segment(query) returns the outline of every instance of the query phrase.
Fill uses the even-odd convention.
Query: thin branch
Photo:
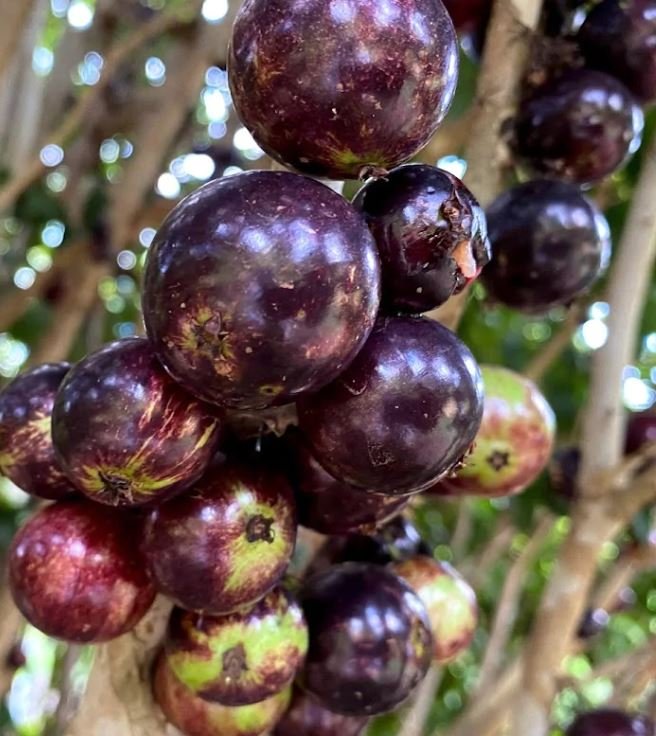
[[[2,20],[0,27],[0,78],[4,76],[10,65],[16,51],[19,47],[27,21],[36,0],[1,0],[0,5],[0,16]]]
[[[455,560],[460,560],[464,555],[471,536],[473,525],[472,509],[470,499],[463,498],[458,501],[458,509],[455,527],[450,542],[450,546]]]
[[[627,463],[620,464],[619,476],[609,480],[608,470],[617,466],[622,455],[623,413],[621,390],[623,369],[632,359],[638,329],[656,253],[656,209],[652,206],[656,190],[656,138],[646,154],[609,284],[609,342],[594,357],[589,402],[585,420],[582,446],[583,458],[581,497],[573,509],[571,530],[561,548],[524,649],[524,688],[515,705],[513,717],[513,736],[545,736],[549,725],[549,713],[555,692],[555,679],[584,610],[603,544],[617,534],[632,515],[656,493],[656,475],[653,471],[633,474],[626,469]]]
[[[499,516],[488,542],[474,559],[466,561],[461,565],[461,571],[470,582],[475,589],[483,582],[491,570],[509,549],[516,530],[508,516],[504,514]]]
[[[583,313],[582,306],[577,305],[572,307],[566,319],[556,334],[529,363],[523,372],[525,376],[539,384],[547,373],[571,344],[572,338],[580,324]]]
[[[424,679],[417,690],[410,709],[405,716],[403,722],[403,726],[396,736],[422,736],[426,722],[430,713],[442,676],[442,671],[439,666],[433,665],[429,670]]]

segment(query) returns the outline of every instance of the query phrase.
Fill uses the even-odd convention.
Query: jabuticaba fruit
[[[58,459],[72,483],[90,499],[113,506],[133,506],[157,503],[187,489],[201,477],[215,453],[222,422],[214,409],[200,402],[179,387],[162,368],[145,338],[128,338],[110,344],[86,357],[68,373],[58,392],[53,412],[53,440]]]

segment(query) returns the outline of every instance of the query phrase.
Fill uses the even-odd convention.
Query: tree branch
[[[424,679],[418,688],[414,697],[409,711],[403,721],[403,725],[397,736],[422,736],[426,722],[430,713],[442,676],[442,671],[440,667],[434,664],[429,670]]]
[[[28,18],[36,0],[22,0],[18,3],[14,0],[1,0],[0,5],[0,17],[2,17],[2,24],[0,24],[0,78],[3,77],[9,67],[22,38]]]

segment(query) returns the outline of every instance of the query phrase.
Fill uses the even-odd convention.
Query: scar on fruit
[[[272,528],[274,521],[272,518],[268,518],[260,514],[249,519],[246,526],[246,538],[250,542],[264,541],[268,543],[273,543],[275,536]]]
[[[110,494],[117,504],[122,500],[132,501],[133,497],[132,483],[126,478],[112,474],[99,471],[98,475],[100,480],[103,484],[105,491]]]
[[[486,460],[489,465],[496,471],[501,471],[510,464],[510,453],[496,450],[491,453]]]
[[[246,662],[246,652],[244,647],[241,643],[225,651],[223,655],[222,662],[224,671],[228,680],[237,680],[243,673],[249,670]]]

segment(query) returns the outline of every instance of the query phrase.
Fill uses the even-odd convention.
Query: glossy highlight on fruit
[[[356,717],[340,715],[325,708],[311,696],[299,689],[295,689],[290,706],[273,731],[273,736],[361,736],[369,720],[367,717]]]
[[[153,688],[155,699],[169,722],[187,736],[263,736],[268,733],[285,711],[291,698],[291,686],[259,703],[237,707],[231,707],[209,702],[195,695],[174,676],[164,656],[159,656],[156,662],[153,677]]]
[[[145,530],[144,551],[152,577],[158,589],[183,608],[201,613],[223,615],[253,604],[273,589],[282,577],[294,549],[296,526],[292,490],[283,476],[262,467],[227,463],[213,469],[188,493],[154,509],[148,517]]]
[[[445,479],[441,484],[453,494],[477,495],[488,497],[512,495],[525,490],[545,468],[551,455],[555,434],[555,417],[553,411],[536,385],[524,376],[499,366],[481,366],[485,391],[483,421],[476,437],[473,452],[464,460],[464,466],[452,477]]]
[[[642,102],[653,102],[656,98],[656,2],[652,0],[602,0],[589,13],[577,36],[577,40],[589,67],[605,72],[617,78]]]
[[[304,585],[300,598],[310,630],[310,644],[305,667],[300,677],[300,685],[329,710],[346,715],[365,716],[391,710],[404,700],[425,675],[431,659],[432,641],[426,610],[418,597],[405,582],[385,568],[365,563],[345,563],[313,576]]]
[[[376,241],[382,264],[383,304],[392,311],[415,313],[426,312],[439,306],[474,280],[491,258],[484,211],[463,183],[450,173],[429,165],[413,164],[397,168],[382,178],[370,180],[358,193],[353,201],[354,206],[362,212]]]
[[[469,646],[474,636],[478,621],[478,606],[475,592],[456,570],[447,563],[439,562],[428,556],[422,555],[394,564],[391,569],[409,584],[424,604],[428,613],[433,639],[433,657],[436,662],[445,663],[451,661]]]
[[[479,427],[483,408],[483,387],[478,367],[468,348],[449,330],[437,323],[424,318],[396,317],[380,319],[365,346],[356,359],[338,379],[321,391],[298,402],[299,424],[309,441],[314,455],[331,474],[345,482],[376,492],[400,495],[423,490],[453,468],[468,451]]]
[[[489,234],[493,252],[492,260],[483,271],[482,280],[492,298],[510,307],[531,313],[542,313],[556,305],[567,305],[588,289],[608,262],[610,255],[610,232],[608,224],[600,210],[573,185],[567,183],[547,180],[537,180],[516,186],[497,198],[487,210]]]
[[[287,172],[255,171],[210,182],[183,200],[171,213],[158,232],[148,254],[143,299],[144,317],[149,337],[160,359],[177,381],[201,399],[234,408],[261,409],[271,405],[288,403],[305,392],[316,390],[334,379],[356,355],[372,329],[379,304],[379,260],[373,239],[361,217],[341,196],[314,180]]]
[[[189,488],[203,474],[215,452],[220,430],[220,420],[212,410],[182,390],[163,370],[146,339],[137,337],[114,342],[89,355],[70,371],[57,394],[53,414],[53,440],[58,459],[70,479],[79,490],[95,501],[116,506],[133,506],[159,502]]]
[[[75,490],[56,460],[51,437],[51,415],[56,392],[71,366],[67,363],[53,363],[42,365],[20,375],[0,392],[0,474],[8,478],[27,493],[45,499],[58,500],[72,494]]]
[[[647,716],[631,714],[618,710],[607,708],[579,714],[566,732],[566,736],[653,736],[655,726]]]
[[[29,622],[47,635],[73,643],[100,643],[124,634],[135,626],[147,611],[155,597],[155,591],[147,575],[139,547],[142,534],[142,524],[139,517],[80,500],[57,502],[38,511],[15,535],[9,553],[9,583],[16,606]]]
[[[307,652],[308,631],[300,606],[283,588],[277,588],[252,607],[226,616],[212,616],[185,611],[179,608],[173,610],[168,626],[165,647],[168,663],[178,680],[200,697],[229,706],[249,705],[260,702],[286,688],[292,681]]]
[[[324,534],[347,534],[361,531],[365,533],[374,529],[399,513],[407,504],[407,498],[383,495],[365,492],[361,489],[339,481],[329,474],[312,455],[301,433],[288,433],[286,440],[291,453],[290,464],[290,475],[293,483],[298,513],[299,524]]]
[[[632,95],[621,82],[604,73],[585,69],[574,69],[540,87],[520,105],[515,131],[516,152],[533,171],[579,184],[594,183],[614,172],[640,147],[645,117]]]
[[[279,162],[316,176],[341,179],[359,177],[373,171],[392,168],[409,159],[427,143],[446,114],[454,96],[458,73],[458,50],[454,28],[441,0],[304,0],[247,0],[238,13],[233,31],[228,64],[230,88],[239,118],[262,148]]]

